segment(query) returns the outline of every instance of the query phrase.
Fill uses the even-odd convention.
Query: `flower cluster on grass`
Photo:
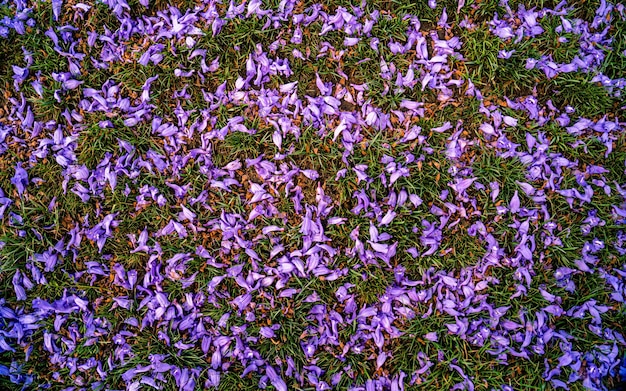
[[[626,140],[623,96],[626,85],[626,7],[601,0],[592,10],[565,0],[546,9],[514,1],[446,1],[394,7],[383,1],[358,4],[205,0],[172,5],[156,0],[108,0],[91,4],[54,0],[50,3],[0,3],[0,55],[9,61],[0,65],[0,168],[0,378],[24,388],[80,390],[198,389],[407,390],[420,386],[457,390],[528,389],[549,383],[551,388],[605,390],[624,377],[626,274]]]

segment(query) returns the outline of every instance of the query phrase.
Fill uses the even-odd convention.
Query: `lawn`
[[[142,0],[66,1],[0,0],[0,390],[331,390],[374,391],[453,390],[619,390],[626,388],[626,35],[626,6],[606,1],[490,0],[394,0],[305,2],[290,0]]]

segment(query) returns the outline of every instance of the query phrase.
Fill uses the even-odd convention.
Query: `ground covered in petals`
[[[490,0],[403,1],[187,0],[132,0],[64,1],[0,0],[0,389],[101,390],[352,390],[356,391],[613,389],[626,381],[626,122],[626,6],[608,1]]]

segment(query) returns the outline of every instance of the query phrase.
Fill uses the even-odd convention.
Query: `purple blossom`
[[[22,163],[18,163],[15,167],[15,175],[11,178],[11,182],[16,188],[20,196],[23,194],[28,184],[28,175],[26,170],[22,167]]]

